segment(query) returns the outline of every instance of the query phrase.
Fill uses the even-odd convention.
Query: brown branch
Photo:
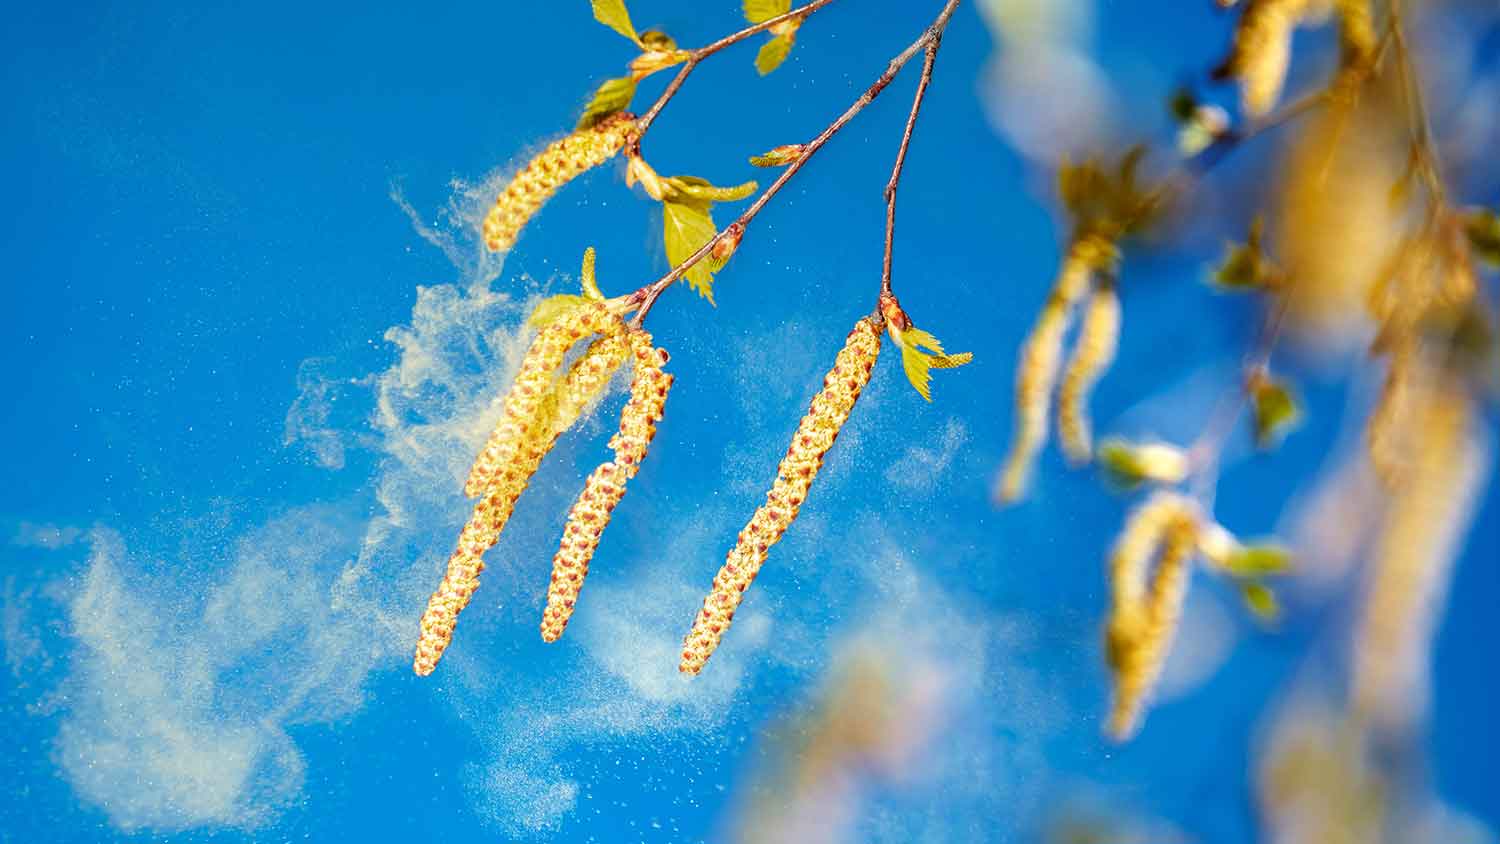
[[[630,143],[630,152],[638,152],[640,140],[666,105],[684,84],[687,78],[702,60],[742,40],[790,20],[803,18],[831,3],[834,0],[813,0],[807,4],[731,34],[700,48],[689,51],[689,57],[652,106],[637,120],[635,137]]]
[[[642,287],[629,295],[628,304],[638,309],[631,323],[638,328],[662,292],[679,279],[693,266],[709,254],[717,244],[732,234],[740,237],[751,221],[811,158],[825,144],[885,89],[900,71],[917,54],[939,39],[960,0],[948,0],[941,12],[920,37],[890,61],[884,72],[836,119],[804,146],[786,168],[734,222],[720,231],[691,255],[656,281]]]
[[[937,53],[941,43],[942,30],[938,29],[927,43],[923,68],[913,100],[911,111],[906,124],[891,175],[884,192],[887,209],[881,284],[881,297],[892,295],[892,259],[897,189],[913,132],[927,88],[930,82]]]

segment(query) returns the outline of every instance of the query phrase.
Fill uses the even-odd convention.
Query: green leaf
[[[596,254],[593,247],[588,247],[584,253],[582,267],[580,275],[584,298],[596,301],[601,301],[605,298],[598,286],[595,271]]]
[[[1097,458],[1101,467],[1110,483],[1123,491],[1132,490],[1140,486],[1146,479],[1146,471],[1134,448],[1124,441],[1116,438],[1109,438],[1100,443],[1097,452]]]
[[[577,127],[583,129],[592,127],[608,116],[621,112],[628,108],[636,91],[637,84],[635,80],[629,77],[622,77],[607,80],[599,87],[586,107]]]
[[[1270,447],[1280,440],[1300,419],[1301,411],[1298,403],[1286,384],[1260,377],[1253,388],[1253,425],[1255,442],[1260,449]]]
[[[742,200],[752,194],[758,188],[758,183],[752,180],[732,187],[718,187],[701,178],[688,176],[676,176],[665,180],[676,192],[675,200],[690,203],[711,203]]]
[[[931,357],[921,352],[911,345],[903,345],[901,349],[903,368],[908,379],[913,387],[924,400],[931,402],[930,387],[930,377]]]
[[[1280,608],[1279,603],[1273,591],[1262,583],[1254,581],[1248,581],[1240,585],[1242,597],[1247,608],[1261,621],[1265,623],[1275,622],[1280,617]]]
[[[1482,260],[1494,267],[1500,267],[1500,215],[1489,209],[1482,209],[1470,213],[1466,222],[1466,231],[1473,248]]]
[[[675,269],[712,238],[718,232],[710,214],[711,202],[703,201],[683,202],[669,200],[664,202],[664,245],[669,264]],[[685,272],[684,277],[692,288],[713,304],[712,288],[714,267],[711,256],[706,256]]]
[[[1264,289],[1273,285],[1276,275],[1276,268],[1264,254],[1262,244],[1263,221],[1258,216],[1252,223],[1247,241],[1243,244],[1232,244],[1223,262],[1212,276],[1213,283],[1225,291],[1247,291]]]
[[[623,36],[638,44],[642,43],[630,20],[628,11],[623,0],[591,0],[594,17],[599,22],[607,26]]]
[[[1225,569],[1237,577],[1251,579],[1286,573],[1290,566],[1290,553],[1285,547],[1270,543],[1261,543],[1244,546],[1234,551],[1225,562]]]
[[[763,76],[772,72],[782,64],[791,51],[794,41],[790,34],[784,34],[775,36],[763,44],[756,56],[755,66],[759,74]]]
[[[774,167],[788,165],[804,152],[805,144],[789,144],[776,147],[764,153],[750,158],[748,163],[757,167]]]
[[[744,0],[742,8],[747,21],[753,24],[760,23],[790,11],[791,0]]]
[[[540,329],[557,321],[562,318],[568,313],[587,304],[588,300],[584,296],[567,294],[559,294],[542,300],[526,321],[528,325]]]
[[[639,40],[642,47],[650,51],[661,52],[672,52],[677,50],[677,45],[674,39],[664,32],[657,30],[651,30],[640,34]]]

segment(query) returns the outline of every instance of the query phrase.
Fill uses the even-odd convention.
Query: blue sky
[[[467,512],[459,487],[527,340],[520,323],[537,295],[572,291],[583,248],[596,246],[605,293],[624,293],[664,272],[659,213],[610,166],[585,176],[552,201],[503,260],[482,254],[473,225],[509,171],[570,126],[586,93],[632,54],[578,2],[449,7],[51,7],[15,9],[1,37],[0,174],[13,203],[0,348],[14,381],[0,415],[13,482],[0,491],[4,750],[14,785],[0,801],[0,840],[331,840],[445,835],[492,841],[727,841],[750,810],[777,758],[776,725],[811,710],[851,653],[886,653],[913,748],[854,776],[838,794],[856,841],[1035,841],[1061,807],[1077,805],[1170,840],[1254,841],[1253,756],[1281,697],[1317,654],[1336,652],[1349,607],[1336,590],[1295,592],[1279,632],[1256,630],[1225,585],[1199,574],[1187,612],[1191,634],[1140,737],[1117,747],[1099,733],[1108,691],[1098,636],[1107,598],[1101,559],[1129,504],[1048,452],[1029,502],[996,511],[988,490],[1008,437],[1014,353],[1046,293],[1063,235],[1042,171],[996,118],[992,34],[971,3],[960,7],[945,42],[902,185],[894,285],[913,319],[976,362],[936,378],[932,405],[914,395],[888,349],[794,528],[774,551],[724,647],[694,682],[676,676],[674,652],[725,551],[772,479],[787,438],[851,324],[872,307],[879,277],[884,185],[915,76],[909,73],[833,141],[758,219],[706,304],[684,288],[670,291],[648,321],[677,379],[652,455],[616,513],[567,636],[550,646],[536,636],[551,553],[572,495],[597,462],[622,391],[560,445],[519,508],[437,674],[419,680],[408,669],[417,617]],[[843,108],[930,19],[937,4],[846,2],[809,20],[786,67],[760,80],[748,45],[705,63],[651,131],[644,149],[656,169],[730,183],[756,177],[745,156],[811,136]],[[1190,438],[1254,332],[1254,308],[1199,283],[1229,231],[1193,231],[1179,249],[1126,259],[1121,355],[1093,405],[1100,430]],[[1500,823],[1490,616],[1500,596],[1500,504],[1486,485],[1457,565],[1436,649],[1428,789],[1465,814]],[[1074,38],[1108,82],[1115,135],[1169,145],[1164,97],[1218,59],[1231,22],[1205,0],[1159,20],[1104,2]],[[1219,520],[1250,536],[1292,531],[1296,507],[1350,445],[1348,428],[1374,384],[1326,367],[1305,372],[1308,421],[1274,456],[1233,455],[1216,497]],[[737,5],[635,1],[635,20],[696,44],[738,27]],[[1270,147],[1233,159],[1218,178],[1230,196],[1269,158]],[[1470,53],[1469,75],[1495,80],[1495,37]],[[1475,178],[1472,202],[1500,202],[1496,183]]]

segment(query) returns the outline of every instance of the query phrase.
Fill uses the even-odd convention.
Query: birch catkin
[[[517,173],[499,196],[483,222],[483,239],[489,251],[503,251],[514,244],[522,228],[558,189],[583,172],[606,161],[620,151],[634,130],[635,116],[622,112],[606,118],[591,127],[580,129],[551,144]]]
[[[559,548],[554,557],[547,604],[540,624],[543,641],[552,642],[561,636],[569,621],[593,555],[614,508],[623,497],[626,482],[636,474],[654,436],[656,423],[664,416],[664,405],[674,377],[661,371],[668,358],[666,351],[653,347],[651,334],[635,329],[627,337],[634,371],[630,398],[622,410],[619,431],[609,440],[615,459],[598,466],[587,480],[583,490],[571,509]]]
[[[713,581],[712,589],[684,642],[679,670],[689,674],[698,674],[721,641],[746,590],[754,580],[769,551],[795,519],[826,454],[868,382],[881,347],[881,330],[877,324],[867,317],[856,324],[797,429],[764,504],[754,513]]]
[[[466,607],[478,585],[478,578],[484,567],[482,555],[494,545],[513,511],[516,501],[525,489],[550,446],[550,439],[545,445],[532,441],[523,444],[511,461],[494,477],[488,493],[479,501],[460,535],[456,548],[450,557],[445,575],[430,600],[420,622],[420,633],[412,668],[420,676],[430,675],[451,641],[458,614]]]
[[[495,479],[512,460],[518,447],[529,440],[548,438],[552,434],[553,420],[544,411],[550,409],[554,377],[569,349],[582,338],[600,331],[622,330],[622,322],[601,303],[590,303],[566,313],[562,318],[542,328],[527,351],[515,380],[504,401],[504,412],[472,468],[464,487],[464,494],[472,499],[484,494]]]
[[[1366,722],[1393,731],[1405,730],[1418,720],[1426,692],[1428,656],[1451,568],[1476,496],[1481,490],[1487,461],[1473,434],[1472,406],[1464,388],[1450,380],[1423,396],[1423,406],[1412,411],[1422,435],[1401,484],[1394,492],[1375,550],[1368,591],[1354,638],[1351,709]]]
[[[1117,347],[1121,318],[1119,298],[1113,284],[1102,279],[1095,287],[1086,305],[1080,331],[1063,377],[1058,396],[1058,425],[1062,448],[1068,459],[1077,464],[1089,462],[1092,452],[1091,429],[1088,410],[1088,401],[1093,386],[1113,361]]]
[[[1158,678],[1176,632],[1190,572],[1188,563],[1198,541],[1198,521],[1195,508],[1177,494],[1159,493],[1133,512],[1112,551],[1109,563],[1113,603],[1107,629],[1107,657],[1115,679],[1114,697],[1106,728],[1117,741],[1127,738],[1135,730],[1146,698]]]
[[[1293,32],[1310,8],[1326,6],[1328,0],[1249,0],[1236,28],[1230,55],[1218,71],[1218,75],[1237,78],[1242,85],[1242,105],[1246,113],[1255,117],[1263,116],[1273,108],[1280,97],[1290,64]]]
[[[1034,458],[1046,440],[1050,403],[1062,357],[1063,339],[1072,311],[1088,290],[1093,273],[1112,257],[1114,247],[1106,238],[1084,235],[1073,242],[1064,258],[1058,277],[1033,329],[1021,349],[1015,393],[1015,431],[997,491],[1000,500],[1009,502],[1018,499],[1026,488]]]

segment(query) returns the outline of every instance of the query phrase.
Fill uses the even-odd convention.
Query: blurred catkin
[[[1198,542],[1197,508],[1177,494],[1163,492],[1154,496],[1132,512],[1112,551],[1109,562],[1112,591],[1112,607],[1106,630],[1107,657],[1115,679],[1114,697],[1106,728],[1109,735],[1119,741],[1129,737],[1136,729],[1145,701],[1159,676],[1177,629],[1190,573],[1189,562]]]
[[[699,673],[722,639],[745,592],[755,578],[770,549],[778,541],[796,517],[827,452],[832,445],[870,377],[880,349],[881,329],[868,317],[856,323],[792,439],[764,505],[759,507],[743,530],[713,582],[712,589],[685,640],[678,670],[690,674]]]
[[[1474,410],[1467,392],[1454,375],[1437,373],[1438,384],[1423,393],[1420,406],[1411,409],[1413,430],[1419,432],[1399,487],[1393,490],[1374,553],[1367,596],[1356,631],[1353,652],[1352,711],[1364,724],[1401,732],[1418,723],[1427,687],[1426,667],[1451,567],[1485,470],[1485,458],[1474,432]]]
[[[483,239],[488,249],[496,252],[511,248],[524,226],[558,189],[583,172],[606,161],[622,149],[635,127],[635,115],[622,112],[607,117],[591,127],[579,129],[550,145],[517,172],[499,196],[483,222]]]
[[[1058,422],[1061,445],[1067,458],[1075,464],[1088,463],[1092,454],[1092,441],[1088,402],[1092,387],[1113,362],[1116,351],[1121,321],[1120,301],[1113,284],[1106,278],[1097,283],[1085,306],[1082,322],[1071,357],[1064,372],[1058,395]]]
[[[1021,348],[1015,392],[1015,430],[1010,451],[1003,467],[997,493],[1000,501],[1015,501],[1024,493],[1036,455],[1046,440],[1050,402],[1061,364],[1063,340],[1071,314],[1078,302],[1088,293],[1093,274],[1114,258],[1114,246],[1107,238],[1085,235],[1074,240],[1064,257],[1057,279],[1031,333]]]
[[[666,351],[654,347],[650,333],[634,329],[628,333],[628,345],[633,361],[631,397],[622,410],[619,429],[610,442],[615,459],[598,466],[587,480],[583,490],[571,509],[553,565],[547,603],[541,624],[543,641],[552,642],[561,636],[569,621],[593,555],[614,508],[624,496],[626,482],[637,473],[656,430],[656,423],[663,417],[665,402],[674,377],[661,370],[668,358]]]

